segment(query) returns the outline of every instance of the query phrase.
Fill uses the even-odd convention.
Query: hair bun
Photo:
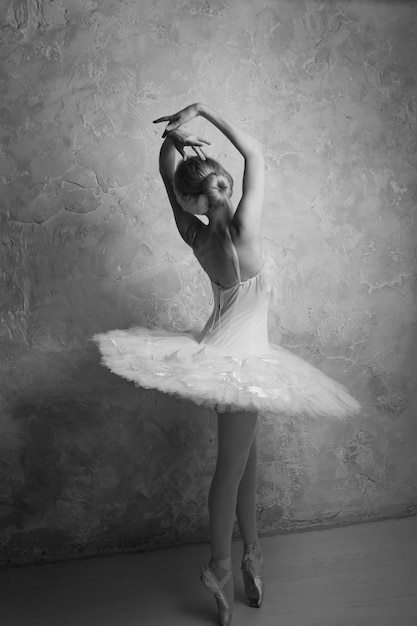
[[[229,191],[230,187],[226,178],[227,177],[225,177],[221,175],[217,175],[217,181],[218,189],[223,192],[225,193]]]
[[[214,172],[207,175],[204,180],[202,186],[203,193],[207,195],[210,205],[216,205],[223,202],[232,195],[232,188],[230,182],[226,176],[221,173],[216,173]]]

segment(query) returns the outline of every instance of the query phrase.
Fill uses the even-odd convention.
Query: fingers
[[[205,144],[210,145],[210,142],[204,139],[190,135],[189,137],[185,138],[184,143],[186,145],[192,146],[201,147]]]
[[[163,133],[162,138],[164,138],[171,132],[178,129],[178,128],[182,125],[178,122],[171,121],[166,127]]]
[[[206,160],[206,156],[202,148],[205,145],[210,145],[210,141],[203,138],[192,135],[185,131],[179,128],[181,125],[180,120],[175,119],[177,116],[164,116],[154,122],[170,120],[163,133],[162,138],[169,136],[176,149],[184,160],[188,159],[185,151],[185,147],[191,147],[197,156],[202,160]]]
[[[168,122],[168,123],[162,135],[162,138],[165,138],[169,132],[175,130],[181,125],[179,121],[177,119],[176,121],[177,115],[169,115],[167,116],[163,116],[153,121],[154,124],[164,122]]]
[[[170,121],[172,117],[171,115],[167,116],[164,116],[157,119],[153,121],[154,124],[163,122],[168,121]]]
[[[202,160],[206,160],[207,157],[206,156],[204,152],[201,148],[197,146],[194,146],[192,147],[197,156]]]
[[[205,144],[207,145],[211,145],[211,142],[202,138],[193,136],[189,136],[187,140],[187,145],[199,147],[201,147]]]

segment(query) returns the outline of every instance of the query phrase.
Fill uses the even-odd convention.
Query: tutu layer
[[[359,411],[360,405],[341,384],[334,381],[307,362],[280,346],[270,345],[264,354],[224,354],[218,347],[201,343],[190,333],[176,333],[139,327],[126,330],[116,330],[93,336],[102,353],[102,362],[114,373],[144,388],[154,388],[166,393],[191,400],[199,405],[213,408],[220,412],[243,410],[261,412],[272,412],[282,416],[304,416],[312,418],[323,416],[340,420]]]
[[[328,377],[313,366],[282,347],[269,344],[267,332],[267,316],[272,287],[273,264],[268,258],[257,274],[245,281],[241,281],[238,255],[230,237],[230,244],[238,281],[232,287],[224,287],[212,282],[213,298],[213,312],[198,337],[191,333],[177,333],[156,329],[152,330],[141,327],[124,330],[114,330],[94,337],[100,348],[103,363],[113,372],[145,388],[154,388],[166,393],[191,400],[197,404],[213,408],[220,412],[244,410],[275,413],[278,419],[287,416],[327,417],[341,419],[361,408],[343,386]]]

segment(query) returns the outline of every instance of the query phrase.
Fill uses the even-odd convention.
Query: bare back
[[[213,282],[225,288],[231,287],[240,281],[244,282],[257,274],[263,263],[263,257],[259,238],[252,238],[245,240],[240,237],[233,226],[213,229],[208,226],[202,225],[196,232],[192,244],[193,252],[200,264]],[[240,277],[237,274],[232,245],[236,248],[240,273]]]

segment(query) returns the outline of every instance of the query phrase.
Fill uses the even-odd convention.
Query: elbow
[[[263,152],[263,145],[258,139],[254,138],[253,138],[254,149],[258,150],[259,151]]]
[[[255,140],[254,150],[259,156],[263,158],[264,154],[264,146],[257,140]]]
[[[264,156],[264,149],[263,144],[261,144],[258,140],[254,139],[251,143],[250,149],[247,151],[247,155],[249,158],[251,157],[263,160]]]
[[[246,155],[244,160],[250,160],[259,164],[260,165],[264,165],[264,152],[263,145],[256,140],[253,145]]]

